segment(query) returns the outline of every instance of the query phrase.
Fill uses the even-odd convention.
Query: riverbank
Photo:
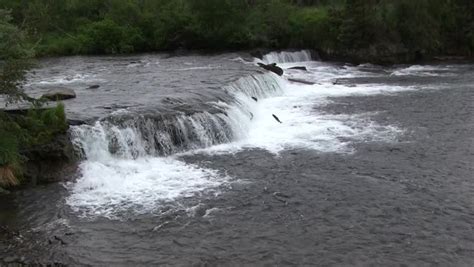
[[[0,142],[1,146],[0,155],[1,169],[0,176],[0,186],[6,189],[20,189],[47,183],[62,181],[67,173],[74,173],[77,160],[73,146],[68,135],[69,126],[65,118],[65,112],[64,107],[62,104],[52,108],[37,108],[0,110]],[[3,195],[9,192],[5,190],[2,190]]]

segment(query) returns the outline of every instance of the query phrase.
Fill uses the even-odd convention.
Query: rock
[[[76,94],[75,94],[74,90],[66,88],[55,88],[57,89],[52,89],[50,90],[45,94],[41,97],[52,101],[54,101],[64,100],[76,98]]]
[[[313,82],[300,79],[292,78],[288,78],[288,80],[292,82],[305,84],[308,85],[314,85],[315,83]]]
[[[61,238],[55,235],[54,234],[54,239],[58,241],[60,241],[58,242],[62,245],[66,245],[68,243],[66,242]]]
[[[275,63],[271,64],[267,64],[258,63],[259,66],[267,70],[275,73],[280,76],[282,76],[284,72],[282,68],[278,67]]]
[[[256,102],[258,102],[258,99],[257,98],[252,96],[251,98]]]
[[[56,136],[51,142],[43,145],[39,145],[27,150],[20,152],[26,159],[24,176],[29,184],[32,185],[42,184],[61,181],[71,176],[70,175],[76,173],[78,157],[71,141],[66,133]]]
[[[96,89],[100,88],[100,85],[92,85],[87,88],[89,89]]]
[[[307,71],[307,68],[304,66],[297,66],[293,67],[288,68],[290,69],[298,70]]]
[[[73,126],[77,126],[86,124],[86,121],[78,119],[67,119],[67,121],[68,125]]]

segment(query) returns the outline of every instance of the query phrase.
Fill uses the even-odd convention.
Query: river
[[[310,51],[269,53],[261,59],[253,58],[245,52],[213,55],[174,55],[158,54],[112,57],[73,57],[44,59],[30,77],[26,88],[31,95],[38,96],[52,86],[65,86],[75,90],[79,97],[65,102],[69,118],[84,121],[88,124],[70,127],[70,135],[82,159],[78,171],[60,183],[40,186],[0,197],[0,222],[2,226],[0,248],[3,263],[130,266],[143,265],[337,265],[432,265],[469,266],[474,264],[474,65],[446,63],[384,67],[370,64],[356,65],[312,60]],[[258,63],[276,63],[286,71],[282,77],[257,67]],[[87,89],[92,85],[100,85],[95,89]],[[306,71],[292,67],[306,67]]]

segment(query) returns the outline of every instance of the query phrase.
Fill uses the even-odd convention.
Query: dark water
[[[172,103],[191,104],[197,109],[196,103],[203,98],[210,99],[219,98],[222,85],[227,84],[243,76],[260,71],[254,65],[242,64],[242,54],[236,54],[211,55],[207,56],[190,54],[181,56],[172,56],[164,54],[150,54],[122,57],[69,57],[45,59],[40,61],[37,68],[31,76],[25,89],[33,96],[39,97],[51,88],[70,88],[76,91],[77,98],[67,102],[68,115],[70,119],[89,120],[105,116],[111,112],[127,108],[137,110],[159,110],[166,113],[177,106]],[[99,85],[99,89],[89,89],[94,85]]]
[[[124,212],[112,220],[100,215],[83,217],[65,204],[71,192],[59,183],[17,192],[0,198],[0,220],[2,224],[0,254],[5,262],[81,265],[118,265],[123,266],[146,265],[284,265],[361,265],[418,266],[423,265],[474,266],[474,75],[473,65],[450,66],[449,75],[432,72],[428,76],[417,73],[400,76],[388,75],[393,69],[361,65],[360,69],[369,68],[364,77],[341,77],[341,82],[349,86],[375,83],[387,86],[413,86],[413,90],[376,94],[329,97],[327,102],[313,105],[313,115],[362,114],[378,127],[391,126],[404,130],[396,138],[388,140],[369,139],[347,140],[342,135],[338,139],[352,147],[351,154],[299,147],[289,147],[276,154],[258,147],[248,147],[232,153],[202,153],[179,156],[181,161],[217,171],[231,177],[231,182],[221,185],[219,190],[204,191],[160,204],[154,212],[142,214]]]

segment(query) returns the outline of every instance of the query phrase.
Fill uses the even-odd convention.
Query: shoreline
[[[372,54],[367,54],[370,49],[364,49],[349,51],[340,51],[336,50],[330,51],[328,49],[295,47],[279,48],[257,47],[246,49],[195,49],[179,48],[172,50],[139,51],[132,53],[123,53],[111,54],[107,53],[99,54],[56,54],[39,55],[33,59],[38,60],[53,58],[72,57],[110,57],[133,56],[151,54],[151,55],[164,54],[174,57],[194,55],[210,56],[215,55],[219,55],[229,53],[246,53],[250,56],[258,58],[270,52],[292,52],[306,50],[311,51],[313,58],[328,62],[348,63],[357,64],[363,64],[367,63],[385,66],[404,64],[433,64],[439,62],[450,62],[462,64],[474,62],[474,55],[468,55],[460,53],[454,54],[448,54],[444,53],[436,54],[426,54],[415,52],[409,52],[407,51],[383,54],[378,53]]]

